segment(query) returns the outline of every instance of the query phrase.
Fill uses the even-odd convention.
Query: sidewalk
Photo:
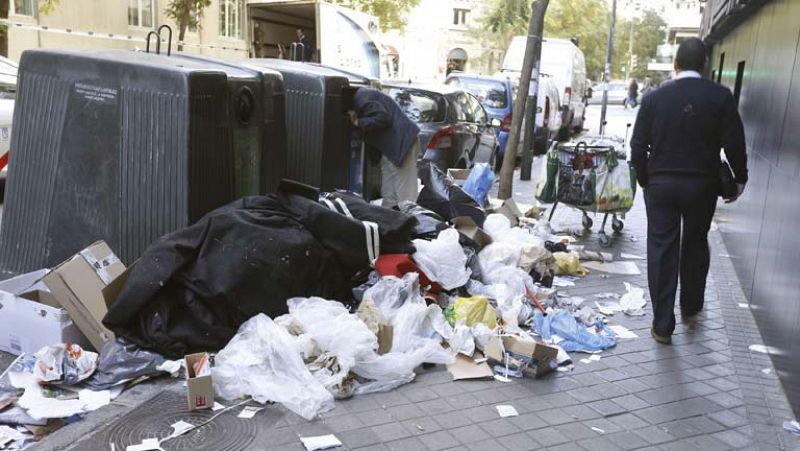
[[[356,397],[336,403],[336,409],[309,423],[277,405],[270,406],[249,423],[226,414],[190,437],[173,441],[165,449],[303,450],[298,436],[335,434],[348,449],[393,450],[461,449],[480,450],[585,450],[649,449],[653,450],[800,449],[800,439],[782,430],[781,423],[794,418],[768,356],[750,351],[747,346],[763,343],[746,303],[734,271],[718,232],[711,232],[713,262],[702,321],[693,329],[678,323],[672,346],[657,345],[650,337],[651,308],[640,318],[615,315],[610,321],[632,329],[640,338],[621,340],[616,348],[602,353],[601,361],[585,364],[578,361],[587,356],[574,353],[575,369],[572,373],[555,373],[538,380],[452,382],[443,366],[421,371],[416,381],[388,393]],[[33,449],[108,449],[109,438],[123,434],[146,438],[149,424],[166,431],[179,413],[185,411],[185,397],[181,381],[162,381],[161,385],[144,384],[84,420],[54,433]],[[646,287],[645,260],[636,261],[643,275],[631,277],[592,273],[566,292],[589,299],[602,292],[624,293],[623,281]],[[615,257],[621,252],[645,256],[646,222],[641,194],[626,221],[623,235],[612,238]],[[553,222],[580,226],[580,214],[562,206]],[[514,192],[518,202],[532,202],[533,183],[516,181]],[[500,419],[494,405],[511,404],[521,414],[515,418]],[[582,241],[590,248],[597,248],[597,234],[591,234]],[[603,218],[595,219],[595,232]],[[131,410],[154,394],[153,399]]]

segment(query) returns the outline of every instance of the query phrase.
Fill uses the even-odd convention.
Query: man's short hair
[[[298,32],[303,33],[304,33],[305,30],[303,29],[305,28],[299,27],[297,29]]]
[[[675,57],[675,64],[679,70],[690,70],[700,72],[704,71],[706,60],[706,50],[705,46],[701,40],[697,38],[689,38],[680,44]]]

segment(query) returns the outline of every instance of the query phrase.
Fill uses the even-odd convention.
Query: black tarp
[[[361,222],[330,210],[318,202],[318,194],[314,189],[293,183],[283,182],[278,194],[244,198],[211,212],[191,227],[166,235],[152,245],[135,265],[122,291],[104,319],[104,324],[117,334],[141,346],[171,357],[179,357],[192,352],[217,350],[223,347],[235,333],[241,323],[260,312],[273,317],[286,313],[286,299],[297,296],[315,296],[342,301],[351,300],[351,277],[369,266],[364,227]],[[409,247],[409,235],[416,219],[382,207],[366,205],[373,216],[392,215],[396,230],[408,230],[405,236],[398,232],[388,238],[381,229],[382,245],[393,250]]]
[[[420,165],[419,172],[423,187],[417,198],[417,205],[432,211],[448,221],[460,216],[470,216],[478,226],[482,227],[485,220],[486,214],[472,197],[467,194],[434,164],[429,162]]]

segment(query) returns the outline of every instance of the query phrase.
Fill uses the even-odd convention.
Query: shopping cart
[[[599,244],[603,247],[609,247],[611,243],[610,237],[606,234],[605,229],[609,215],[612,217],[611,226],[615,233],[621,233],[624,227],[623,219],[632,206],[635,193],[635,178],[624,149],[624,141],[601,137],[584,141],[554,144],[547,156],[548,160],[545,166],[546,182],[537,189],[537,197],[540,201],[553,204],[549,217],[551,221],[558,204],[564,204],[582,211],[582,224],[585,229],[592,229],[593,221],[588,213],[604,213],[599,235]]]

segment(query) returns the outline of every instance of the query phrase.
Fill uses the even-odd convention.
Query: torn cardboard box
[[[211,364],[208,353],[197,353],[185,356],[184,360],[185,364],[187,381],[187,400],[189,410],[194,410],[210,408],[214,405],[214,392],[211,373]]]
[[[455,184],[459,186],[463,186],[469,176],[471,169],[455,169],[451,168],[447,170],[447,176],[453,180]]]
[[[99,350],[105,342],[114,338],[114,334],[102,324],[102,320],[115,298],[105,297],[119,292],[118,282],[114,285],[115,289],[108,293],[104,293],[104,289],[110,285],[126,271],[126,267],[114,254],[105,242],[99,240],[55,268],[42,279],[60,306],[67,310],[71,318],[95,348]]]
[[[85,347],[90,347],[90,343],[71,320],[66,310],[62,309],[41,279],[47,274],[46,268],[0,282],[0,350],[16,355],[23,353],[32,354],[44,347],[56,343],[73,343]]]
[[[447,369],[453,380],[464,380],[491,379],[494,375],[486,360],[480,352],[475,352],[474,357],[469,357],[462,354],[457,354],[455,362],[447,365]]]
[[[500,207],[494,211],[494,213],[501,214],[507,217],[510,222],[512,227],[515,227],[519,225],[519,218],[523,216],[523,214],[512,197],[503,201]]]
[[[457,230],[478,245],[480,250],[487,245],[492,243],[491,237],[479,227],[471,217],[465,216],[461,216],[452,219],[451,221]]]
[[[508,356],[509,366],[521,370],[524,376],[533,378],[542,376],[552,371],[557,365],[558,349],[541,343],[526,335],[505,335],[501,337],[493,335],[490,339],[485,349],[486,356],[490,362],[500,365],[506,365]]]

